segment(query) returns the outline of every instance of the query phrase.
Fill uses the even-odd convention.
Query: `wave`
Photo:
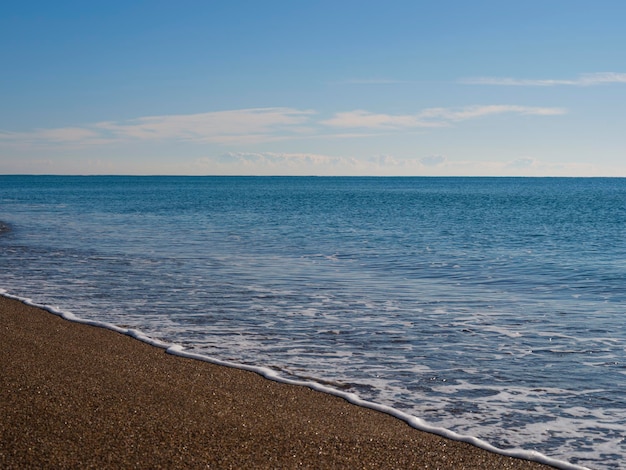
[[[267,367],[244,364],[221,360],[207,355],[195,353],[188,351],[181,345],[165,342],[152,338],[137,329],[125,328],[109,323],[81,318],[73,313],[50,306],[36,303],[29,298],[16,296],[9,293],[4,289],[0,289],[0,295],[49,312],[69,321],[102,328],[126,335],[158,348],[164,349],[167,353],[178,356],[202,361],[222,366],[240,369],[257,373],[267,379],[287,384],[307,387],[317,391],[330,394],[344,399],[352,404],[381,412],[402,420],[415,429],[434,434],[453,440],[467,443],[496,454],[532,461],[565,470],[590,470],[585,467],[549,457],[537,451],[520,449],[500,449],[483,440],[473,436],[460,434],[448,429],[431,425],[422,419],[404,412],[392,407],[361,399],[356,393],[342,391],[326,385],[333,382],[318,380],[296,380],[283,377],[275,370]],[[2,225],[0,221],[0,234]]]

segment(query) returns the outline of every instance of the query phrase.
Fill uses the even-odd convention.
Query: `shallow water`
[[[67,177],[0,176],[0,289],[75,313],[81,317],[136,328],[154,337],[224,360],[270,367],[289,378],[310,378],[425,419],[431,424],[480,438],[498,447],[535,450],[552,457],[595,468],[620,468],[626,453],[626,404],[622,390],[626,380],[626,335],[623,318],[626,295],[626,179],[407,178]]]

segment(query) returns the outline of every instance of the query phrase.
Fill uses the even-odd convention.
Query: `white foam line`
[[[30,299],[9,294],[4,289],[0,289],[0,296],[20,301],[25,304],[45,310],[69,321],[108,329],[132,337],[153,346],[163,349],[168,353],[176,356],[198,360],[218,365],[254,372],[270,380],[291,385],[304,386],[317,391],[340,397],[353,404],[391,415],[405,422],[413,428],[441,436],[453,440],[468,443],[482,449],[501,455],[537,462],[565,470],[590,470],[589,468],[552,458],[533,450],[513,449],[500,449],[481,439],[471,436],[459,434],[445,428],[433,426],[419,418],[388,406],[360,399],[357,394],[340,391],[311,381],[301,381],[282,377],[275,371],[269,368],[235,363],[184,350],[183,346],[165,342],[151,338],[139,331],[134,329],[120,327],[113,324],[93,320],[83,319],[70,312],[46,305],[37,304]]]

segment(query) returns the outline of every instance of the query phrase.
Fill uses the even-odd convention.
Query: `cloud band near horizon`
[[[354,129],[361,132],[369,130],[402,132],[410,129],[447,127],[461,121],[505,114],[543,116],[565,115],[566,109],[550,107],[533,107],[513,105],[478,105],[456,108],[428,108],[413,114],[396,115],[359,110],[336,113],[328,119],[315,119],[318,113],[312,110],[302,110],[284,107],[240,109],[202,113],[150,116],[121,121],[105,121],[87,125],[33,130],[22,132],[0,131],[0,142],[30,145],[98,145],[130,141],[173,141],[220,144],[246,144],[312,137],[340,138],[366,136],[367,134],[356,132],[348,134],[332,132],[336,130]]]

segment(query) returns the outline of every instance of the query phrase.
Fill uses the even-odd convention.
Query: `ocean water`
[[[491,178],[146,177],[0,176],[0,288],[3,292],[72,313],[81,318],[139,330],[151,338],[183,346],[189,352],[240,364],[262,367],[285,379],[308,380],[423,420],[430,425],[480,439],[502,450],[535,451],[554,459],[596,469],[626,468],[626,179]]]

